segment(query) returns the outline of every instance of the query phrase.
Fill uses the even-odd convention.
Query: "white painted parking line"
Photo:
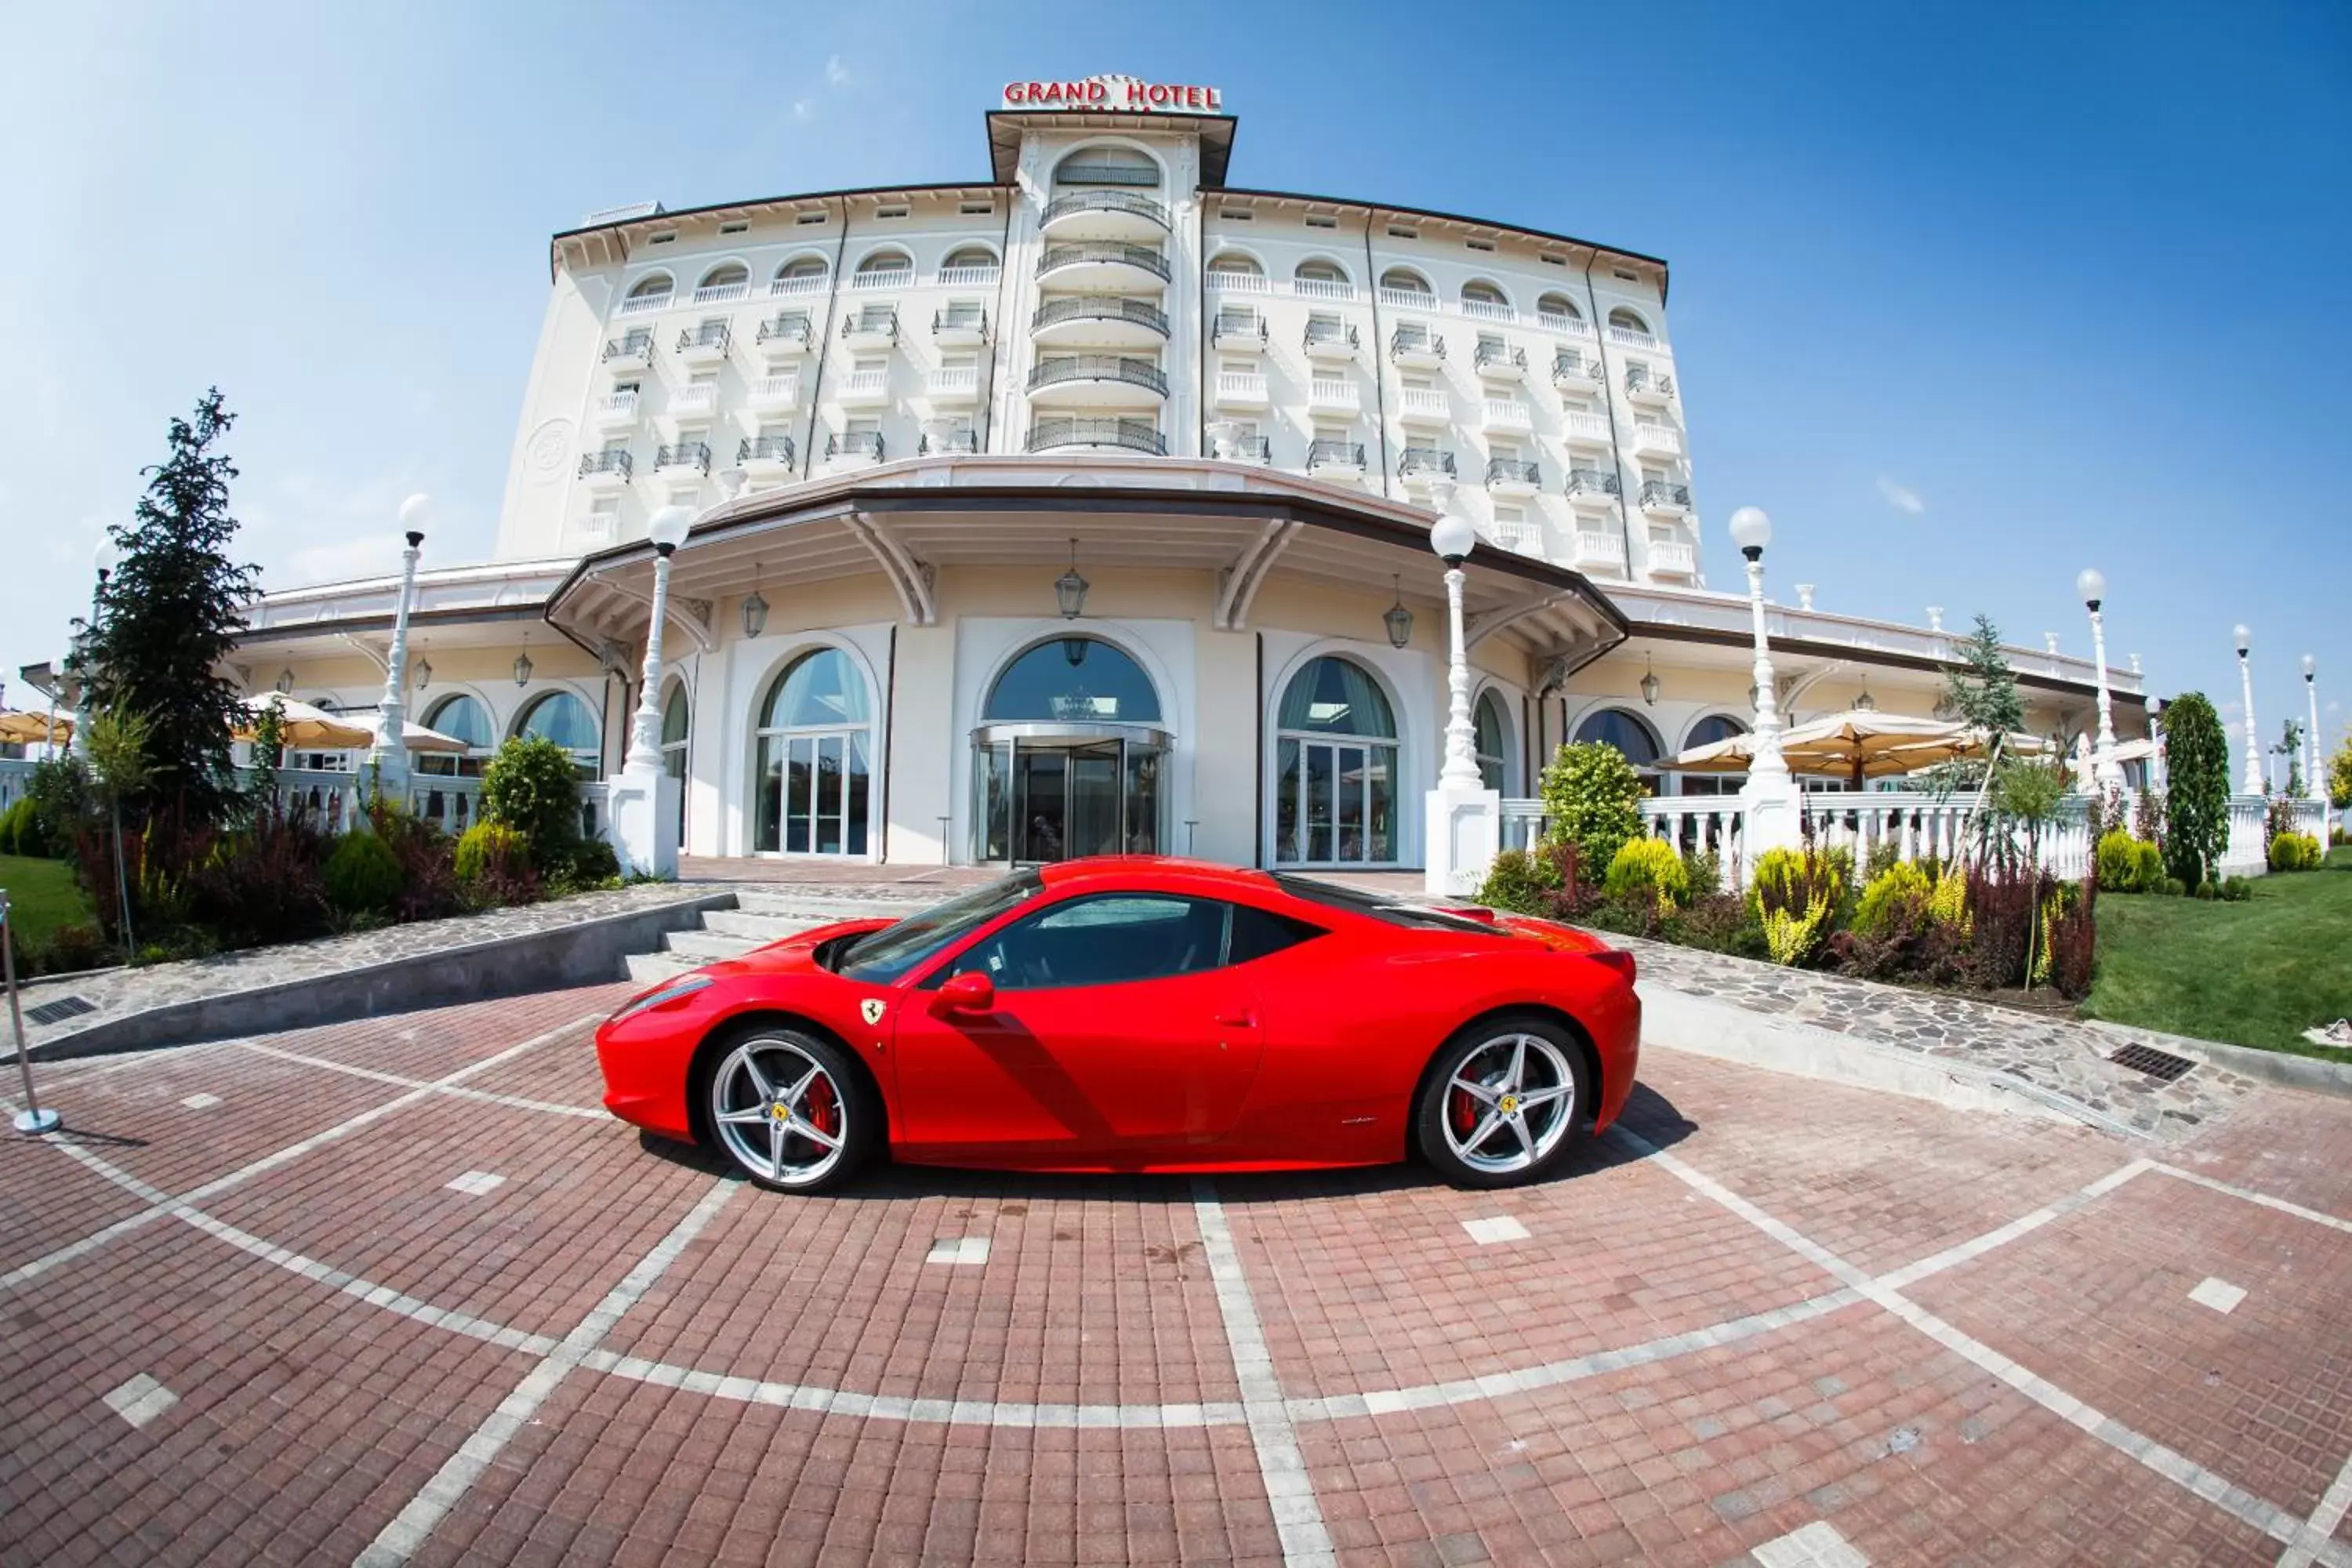
[[[2228,1184],[2179,1167],[2158,1163],[2152,1167],[2158,1173],[2177,1179],[2346,1233],[2352,1233],[2352,1221],[2317,1211],[2251,1189]]]
[[[2299,1535],[2279,1560],[2280,1568],[2306,1568],[2323,1552],[2340,1550],[2331,1539],[2352,1507],[2352,1457],[2348,1457]]]
[[[1485,1245],[1528,1239],[1531,1234],[1523,1223],[1512,1215],[1463,1221],[1463,1227],[1475,1242]]]
[[[104,1403],[133,1428],[142,1428],[178,1403],[178,1396],[148,1373],[135,1375],[103,1396]]]
[[[426,1081],[246,1041],[237,1043],[247,1050],[278,1059],[374,1081],[411,1089],[431,1089],[445,1095],[525,1110],[602,1121],[610,1114],[602,1108],[573,1105],[473,1089],[445,1080]]]
[[[507,1177],[484,1171],[468,1171],[445,1184],[446,1188],[467,1195],[483,1195],[504,1184]]]
[[[1789,1534],[1757,1546],[1750,1554],[1759,1568],[1868,1568],[1868,1559],[1827,1521],[1816,1521]]]
[[[2208,1277],[2188,1293],[2189,1300],[2226,1315],[2245,1299],[2247,1292],[2244,1289],[2214,1277]]]
[[[985,1264],[989,1256],[990,1240],[984,1237],[938,1238],[925,1258],[926,1264],[974,1266]]]
[[[206,1110],[222,1103],[221,1097],[206,1092],[200,1092],[183,1098],[179,1103],[184,1107],[193,1110]]]

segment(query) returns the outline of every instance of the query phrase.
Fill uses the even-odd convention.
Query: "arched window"
[[[1608,323],[1612,327],[1619,328],[1647,335],[1651,332],[1648,325],[1641,315],[1630,309],[1620,306],[1612,309],[1609,313]]]
[[[869,254],[861,259],[856,268],[856,275],[862,279],[872,279],[878,277],[909,273],[912,268],[911,259],[906,252],[893,249],[887,249]]]
[[[495,731],[487,709],[477,698],[463,694],[454,694],[441,699],[427,709],[422,721],[424,727],[465,743],[464,752],[420,752],[415,759],[418,773],[448,776],[478,777],[495,745]]]
[[[747,266],[738,261],[729,261],[713,268],[704,275],[697,289],[697,299],[708,300],[719,297],[736,298],[748,287],[750,273]]]
[[[1613,746],[1635,767],[1648,794],[1660,794],[1659,763],[1662,748],[1656,735],[1642,719],[1622,709],[1603,709],[1588,715],[1580,724],[1573,738],[1579,743],[1597,742]]]
[[[823,258],[812,255],[803,255],[789,259],[781,265],[773,276],[773,283],[781,288],[807,289],[828,274],[828,265]]]
[[[1540,296],[1537,307],[1539,319],[1548,324],[1573,321],[1580,320],[1580,313],[1574,302],[1563,293],[1552,292]]]
[[[1351,659],[1326,655],[1310,661],[1293,677],[1283,693],[1276,717],[1275,851],[1277,863],[1295,865],[1371,865],[1393,863],[1397,858],[1396,785],[1399,752],[1394,710],[1371,672]]]
[[[1301,281],[1345,284],[1349,281],[1348,273],[1335,262],[1322,258],[1314,258],[1300,262],[1294,270],[1294,278]]]
[[[1508,759],[1509,728],[1499,694],[1491,688],[1481,694],[1474,710],[1474,750],[1485,789],[1505,791]]]
[[[842,649],[820,647],[796,658],[770,687],[759,718],[753,848],[761,853],[865,855],[869,843],[871,719],[866,682],[854,659]]]
[[[1709,715],[1693,725],[1685,741],[1683,749],[1687,750],[1729,739],[1748,732],[1748,727],[1737,720],[1722,715]],[[1716,795],[1737,794],[1744,782],[1744,773],[1683,773],[1677,775],[1677,793],[1684,795]]]
[[[992,250],[983,246],[964,246],[957,248],[949,254],[942,264],[943,270],[950,270],[994,268],[998,266],[998,258]]]
[[[1039,644],[1019,656],[999,675],[983,705],[982,720],[990,722],[1032,721],[1074,723],[1158,724],[1162,717],[1159,699],[1150,679],[1130,656],[1112,644],[1089,637],[1068,637]]]
[[[1463,286],[1461,296],[1465,304],[1473,304],[1497,309],[1509,309],[1509,301],[1501,289],[1491,282],[1481,279],[1469,281]]]
[[[1426,279],[1412,269],[1404,268],[1393,268],[1381,274],[1379,288],[1394,293],[1413,295],[1426,300],[1431,306],[1435,304],[1434,291]]]
[[[681,795],[677,841],[683,847],[686,833],[684,781],[687,775],[690,723],[690,704],[684,682],[674,683],[663,710],[661,731],[661,749],[666,770],[669,777],[681,781]]]
[[[1255,278],[1263,278],[1265,273],[1256,259],[1244,253],[1233,251],[1223,251],[1213,258],[1208,265],[1208,270],[1213,273]]]
[[[642,279],[630,289],[625,301],[625,308],[647,309],[668,300],[676,292],[673,278],[667,272],[655,272]]]
[[[541,695],[527,706],[517,721],[515,734],[548,739],[572,753],[583,777],[593,777],[600,763],[598,722],[586,703],[572,692],[558,690]]]
[[[1136,149],[1120,146],[1093,146],[1080,148],[1068,154],[1056,165],[1054,177],[1056,186],[1113,185],[1130,188],[1156,188],[1160,182],[1159,166],[1150,156]]]

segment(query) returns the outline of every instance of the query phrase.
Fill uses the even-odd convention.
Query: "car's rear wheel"
[[[870,1086],[858,1068],[833,1043],[790,1028],[770,1027],[731,1042],[709,1076],[707,1092],[709,1126],[725,1152],[754,1182],[781,1190],[806,1193],[826,1190],[845,1182],[867,1161],[878,1137],[881,1116]]]
[[[1455,1185],[1486,1188],[1517,1185],[1540,1179],[1561,1162],[1579,1137],[1589,1091],[1583,1053],[1563,1028],[1548,1019],[1521,1016],[1483,1021],[1458,1034],[1437,1053],[1420,1091],[1414,1115],[1420,1150],[1434,1169]]]

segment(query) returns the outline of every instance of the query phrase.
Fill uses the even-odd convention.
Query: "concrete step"
[[[745,937],[762,942],[778,941],[830,922],[833,917],[799,914],[760,913],[739,910],[709,910],[703,915],[703,930],[722,934]]]
[[[625,961],[631,983],[643,986],[688,973],[704,962],[672,952],[628,954]]]
[[[763,944],[754,938],[708,931],[688,931],[667,932],[663,942],[667,952],[691,959],[697,963],[740,956]]]
[[[788,916],[812,922],[872,917],[898,918],[936,902],[947,895],[936,891],[918,896],[861,892],[840,894],[793,889],[765,889],[743,885],[736,889],[739,908],[741,912]]]

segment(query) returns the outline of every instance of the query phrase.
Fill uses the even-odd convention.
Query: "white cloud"
[[[827,57],[824,68],[825,79],[828,86],[838,90],[850,83],[851,74],[838,54]]]
[[[792,105],[792,113],[796,120],[806,121],[812,118],[814,113],[814,105],[811,100],[802,99],[793,101]]]
[[[1927,509],[1924,500],[1914,490],[1896,482],[1890,478],[1881,476],[1876,482],[1876,489],[1883,499],[1897,510],[1911,515],[1922,515]]]

